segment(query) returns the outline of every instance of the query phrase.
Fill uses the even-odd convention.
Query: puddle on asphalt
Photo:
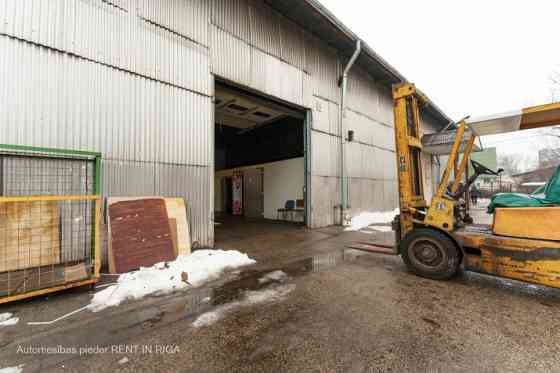
[[[310,273],[326,271],[333,268],[342,262],[354,260],[358,255],[344,251],[318,255],[282,265],[259,270],[248,268],[240,271],[237,277],[219,286],[208,288],[198,288],[190,290],[186,295],[186,308],[187,316],[194,316],[208,311],[218,306],[237,301],[243,298],[247,292],[252,292],[266,289],[286,282],[292,279],[303,276]],[[286,275],[275,279],[268,275],[274,272],[281,272]]]
[[[344,249],[340,251],[318,255],[289,263],[260,270],[249,268],[240,271],[234,279],[215,287],[199,288],[190,290],[186,295],[186,311],[188,317],[198,315],[225,304],[236,302],[243,299],[247,293],[263,290],[286,283],[293,279],[312,273],[327,271],[344,262],[350,262],[358,260],[365,253],[350,249]],[[560,301],[560,289],[550,288],[542,286],[470,272],[463,271],[461,275],[450,281],[483,288],[492,288],[523,295],[535,297],[538,302],[546,306],[556,306]],[[262,280],[269,274],[280,271],[286,275],[277,279]],[[386,270],[393,270],[392,265],[391,268]]]

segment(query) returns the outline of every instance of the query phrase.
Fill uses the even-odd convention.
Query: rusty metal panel
[[[143,18],[162,26],[176,33],[191,39],[199,43],[207,46],[209,45],[208,30],[210,19],[210,10],[212,2],[204,0],[138,0],[138,15]]]
[[[143,199],[117,202],[109,204],[108,209],[110,238],[109,267],[111,273],[125,273],[143,267],[149,267],[157,263],[175,260],[173,244],[170,227],[164,199],[153,199]]]
[[[249,7],[248,0],[212,0],[212,10],[211,19],[213,24],[239,38],[247,42],[250,42],[250,26]]]

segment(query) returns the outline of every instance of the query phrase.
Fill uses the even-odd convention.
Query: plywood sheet
[[[524,208],[497,208],[494,213],[494,219],[493,230],[494,234],[498,235],[523,238],[560,241],[560,231],[558,228],[558,222],[560,222],[560,207],[545,207],[533,208],[528,207]]]
[[[55,264],[60,263],[60,219],[58,206],[55,201],[38,201],[36,202],[10,202],[0,203],[0,273]]]
[[[191,254],[191,243],[189,226],[187,220],[185,201],[181,198],[165,198],[165,203],[169,219],[174,219],[177,227],[177,253],[180,255]]]
[[[138,268],[151,266],[155,263],[174,260],[173,243],[164,200],[160,198],[149,198],[109,203],[108,209],[109,239],[109,267],[111,273],[124,273]]]

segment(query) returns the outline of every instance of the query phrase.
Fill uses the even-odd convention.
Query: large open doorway
[[[269,223],[280,222],[299,224],[306,224],[306,192],[305,111],[222,82],[216,82],[215,95],[215,160],[214,199],[215,221],[219,224],[237,224],[261,222]]]

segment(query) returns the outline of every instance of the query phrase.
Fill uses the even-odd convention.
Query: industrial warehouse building
[[[358,47],[359,38],[314,0],[6,0],[0,6],[0,118],[1,124],[0,143],[102,152],[102,196],[165,196],[186,198],[193,240],[206,247],[214,244],[214,216],[239,213],[252,218],[287,219],[280,211],[290,199],[296,202],[297,213],[289,218],[315,228],[341,223],[341,207],[346,204],[350,217],[362,211],[390,210],[398,205],[391,86],[406,79],[362,42],[357,60],[348,73],[347,92],[342,106],[342,74]],[[422,110],[424,131],[433,132],[448,124],[449,119],[433,104]],[[437,162],[427,155],[423,169],[429,174],[439,175]],[[434,179],[424,187],[429,195]],[[241,187],[243,193],[236,195],[235,188]]]

